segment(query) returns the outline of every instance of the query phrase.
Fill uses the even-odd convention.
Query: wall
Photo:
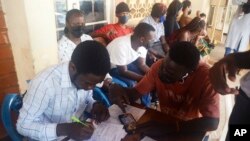
[[[207,17],[208,16],[209,8],[210,3],[209,5],[209,0],[190,0],[192,3],[192,11],[191,16],[194,17],[196,16],[197,9],[198,10],[202,13],[206,13]]]
[[[6,23],[8,28],[8,32],[12,46],[16,69],[19,85],[22,93],[25,91],[27,87],[26,80],[32,79],[36,73],[49,66],[57,63],[57,53],[56,30],[54,12],[54,1],[52,0],[2,0],[2,4],[5,15]]]

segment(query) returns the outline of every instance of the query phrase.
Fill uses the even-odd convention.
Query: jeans
[[[128,87],[134,87],[136,83],[136,81],[126,78],[120,75],[120,74],[117,68],[115,68],[110,71],[110,75],[113,77],[115,77],[122,81],[126,83]],[[136,61],[132,62],[131,64],[127,65],[128,70],[129,70],[138,74],[143,75],[144,75],[143,73],[138,67],[136,63]],[[150,107],[151,103],[151,97],[149,92],[148,94],[146,94],[143,96],[142,96],[141,100],[142,104],[146,106],[146,107]]]

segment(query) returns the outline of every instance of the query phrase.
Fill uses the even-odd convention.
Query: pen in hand
[[[89,125],[88,125],[77,118],[78,117],[72,116],[71,119],[74,123],[75,122],[82,124],[84,126],[89,127]]]

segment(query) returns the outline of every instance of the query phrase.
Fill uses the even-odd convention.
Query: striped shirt
[[[75,116],[80,117],[84,111],[90,111],[94,102],[92,95],[92,90],[87,91],[83,90],[77,90],[75,86],[72,83],[69,74],[69,68],[68,70],[69,62],[65,63],[54,66],[47,69],[36,76],[31,82],[28,89],[26,94],[23,100],[23,106],[20,110],[20,112],[17,123],[17,129],[20,134],[29,138],[36,140],[57,140],[58,138],[56,134],[56,127],[58,123],[67,123],[71,122],[71,116]]]

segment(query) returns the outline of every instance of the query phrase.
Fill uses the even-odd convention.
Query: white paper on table
[[[122,110],[116,105],[112,105],[110,108],[109,106],[110,118],[107,122],[112,123],[116,123],[116,124],[120,123],[119,119],[118,118],[119,115],[123,114]],[[133,106],[127,105],[125,109],[126,111],[126,113],[131,113],[137,122],[140,119],[145,112],[146,111],[145,109],[141,109]]]
[[[139,119],[140,119],[145,112],[147,110],[139,108],[129,105],[128,104],[126,108],[125,108],[127,113],[131,113],[137,122]]]
[[[140,141],[157,141],[153,139],[147,136],[146,136]]]
[[[122,110],[116,105],[111,105],[113,106],[109,107],[110,118],[108,120],[97,125],[95,130],[92,136],[89,140],[84,140],[87,141],[119,141],[127,135],[125,134],[127,134],[123,128],[123,126],[119,120],[118,117],[119,115],[123,114]],[[137,121],[138,121],[140,117],[144,114],[146,110],[134,107],[134,106],[127,105],[126,110],[127,113],[131,113]]]
[[[87,140],[84,141],[119,141],[127,135],[125,134],[127,134],[123,128],[123,125],[108,123],[102,122],[104,123],[100,123],[95,130],[91,138]]]

